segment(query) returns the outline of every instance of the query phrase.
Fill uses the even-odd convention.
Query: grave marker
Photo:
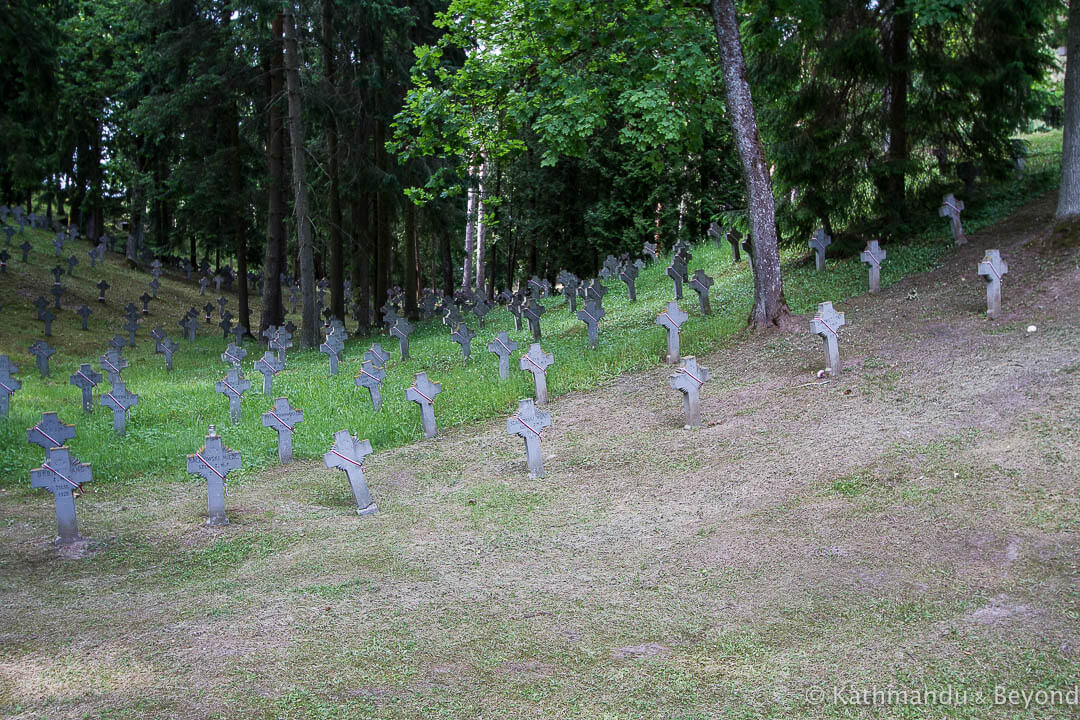
[[[580,280],[576,275],[565,270],[559,273],[556,281],[562,285],[562,292],[568,303],[571,313],[576,313],[576,301]]]
[[[404,361],[410,359],[409,350],[410,337],[414,327],[407,319],[403,318],[398,318],[390,330],[390,335],[399,339],[399,344],[402,360]]]
[[[145,292],[139,298],[142,304],[142,315],[149,315],[149,310],[148,306],[151,299],[153,299],[150,295]]]
[[[709,369],[698,366],[695,356],[685,357],[683,364],[669,378],[670,387],[681,392],[684,399],[685,428],[701,427],[701,414],[699,394],[700,389],[709,377]]]
[[[236,368],[240,368],[243,360],[247,355],[247,351],[243,347],[239,347],[234,343],[230,343],[221,356],[222,361]]]
[[[832,376],[840,374],[840,361],[838,351],[838,330],[846,324],[844,313],[837,313],[830,302],[819,303],[815,316],[811,322],[811,331],[823,338],[826,357],[826,366],[825,371]]]
[[[102,376],[93,369],[91,365],[83,363],[80,367],[69,379],[69,383],[77,387],[81,390],[82,398],[82,408],[85,413],[91,413],[93,409],[93,390],[102,379]]]
[[[31,470],[31,487],[41,489],[46,489],[54,495],[57,526],[57,536],[52,543],[56,545],[70,544],[82,539],[78,532],[74,496],[74,491],[81,489],[81,485],[93,480],[91,465],[78,462],[72,455],[67,447],[47,448],[45,460],[39,468]]]
[[[21,252],[21,261],[24,263],[28,262],[28,254],[32,247],[29,241],[24,240],[18,247]]]
[[[222,314],[222,318],[218,325],[223,331],[223,338],[227,340],[232,326],[231,320],[232,314],[226,309]]]
[[[6,272],[7,263],[11,257],[5,248],[4,250],[0,250],[0,272]]]
[[[287,398],[276,398],[272,408],[261,416],[263,426],[273,429],[277,432],[279,462],[283,464],[291,462],[293,458],[292,451],[292,435],[295,430],[296,425],[304,420],[304,412],[297,408],[292,408]]]
[[[389,360],[389,356],[387,352],[383,350],[380,343],[374,343],[368,351],[364,354],[363,359],[370,362],[377,367],[384,368]]]
[[[377,506],[373,500],[365,480],[363,461],[366,456],[373,452],[369,440],[360,441],[346,430],[339,430],[334,437],[334,443],[329,452],[324,455],[324,463],[328,469],[341,469],[346,473],[354,499],[357,505],[357,514],[364,517],[378,512]]]
[[[532,398],[520,399],[517,412],[507,420],[507,433],[520,436],[525,440],[527,456],[527,462],[531,476],[539,478],[544,476],[541,443],[543,429],[551,425],[550,414],[538,411],[535,406]]]
[[[241,421],[242,395],[250,388],[250,382],[244,379],[238,368],[233,367],[228,370],[226,377],[216,383],[216,392],[223,394],[228,398],[230,419],[235,424]]]
[[[230,330],[234,337],[234,343],[238,346],[242,346],[243,340],[248,333],[248,329],[243,325],[237,324]]]
[[[667,351],[663,358],[664,363],[675,364],[680,361],[680,341],[681,327],[689,317],[687,313],[681,310],[675,302],[669,302],[657,317],[655,323],[667,329]]]
[[[46,342],[41,340],[33,342],[28,351],[35,356],[36,364],[38,370],[42,378],[48,377],[50,372],[49,363],[49,358],[57,351]]]
[[[130,393],[118,375],[116,379],[111,385],[111,389],[100,397],[99,403],[113,411],[113,428],[119,435],[124,436],[126,429],[126,420],[127,410],[138,403],[138,395]]]
[[[690,287],[698,294],[701,313],[704,317],[711,314],[711,305],[709,297],[709,290],[714,283],[714,279],[706,274],[703,269],[698,269],[694,274],[689,283]]]
[[[939,209],[939,217],[948,217],[955,245],[956,247],[966,244],[967,240],[962,228],[961,213],[965,208],[965,202],[956,200],[953,194],[949,193],[943,197],[942,205]]]
[[[618,274],[620,279],[627,285],[629,301],[636,302],[636,289],[635,285],[636,279],[639,273],[639,269],[637,265],[628,262],[623,264]]]
[[[76,433],[74,426],[61,422],[56,412],[44,412],[40,421],[27,430],[27,443],[35,444],[47,450],[65,445],[66,441],[75,437]]]
[[[40,319],[44,324],[44,337],[51,337],[51,322],[57,318],[50,310],[46,309],[40,313]]]
[[[254,365],[255,369],[263,375],[263,393],[267,395],[271,395],[273,391],[273,380],[275,375],[279,372],[284,369],[284,361],[271,351],[267,351],[262,358],[256,361]]]
[[[54,296],[54,305],[55,309],[61,309],[61,299],[66,291],[62,285],[56,284],[50,289],[50,293]]]
[[[208,517],[207,526],[217,526],[228,525],[229,521],[225,513],[226,478],[228,473],[241,467],[241,452],[231,450],[222,444],[221,438],[217,434],[215,426],[211,424],[204,446],[195,454],[187,456],[187,473],[201,476],[207,480],[208,490]]]
[[[832,242],[832,237],[824,232],[824,228],[819,228],[813,235],[809,241],[809,246],[815,254],[816,271],[820,272],[825,269],[826,249]]]
[[[78,264],[78,260],[76,256],[73,255],[68,257],[66,261],[67,265],[67,274],[70,278],[73,274],[73,268]]]
[[[1000,256],[999,249],[988,249],[978,265],[978,274],[983,277],[987,284],[987,318],[996,319],[1000,313],[1001,293],[1001,284],[1004,276],[1008,271],[1008,265]]]
[[[149,285],[152,295],[152,299],[157,299],[157,292],[161,285],[160,281],[157,276],[150,281]]]
[[[161,327],[155,327],[150,331],[150,335],[154,343],[154,350],[155,354],[159,354],[163,352],[161,344],[166,335],[164,331]]]
[[[654,260],[659,260],[658,248],[656,243],[651,243],[646,241],[643,245],[643,255]]]
[[[200,278],[199,285],[199,296],[205,296],[206,290],[209,284],[208,280],[205,276]]]
[[[99,303],[103,303],[106,301],[105,296],[105,291],[109,289],[110,285],[103,278],[96,286],[99,290],[99,294],[97,299]]]
[[[588,337],[589,347],[595,349],[598,341],[598,326],[599,320],[605,316],[605,312],[599,300],[595,299],[590,299],[583,308],[579,309],[576,316],[586,324]]]
[[[173,368],[173,353],[178,349],[178,345],[172,340],[166,336],[161,343],[162,352],[164,353],[166,364],[166,369],[170,372]]]
[[[487,349],[498,356],[499,360],[499,375],[502,380],[508,379],[509,375],[509,358],[512,353],[517,350],[518,345],[516,341],[509,339],[506,331],[501,331],[496,336],[488,345]]]
[[[18,366],[10,361],[8,355],[0,355],[0,417],[8,418],[10,399],[17,390],[21,389],[21,382],[14,377],[19,371]]]
[[[120,382],[120,372],[128,366],[128,364],[121,354],[119,349],[113,347],[102,356],[99,360],[99,366],[107,377],[110,383],[114,385]]]
[[[667,268],[666,273],[672,280],[674,284],[674,295],[676,301],[682,299],[682,284],[687,271],[686,264],[682,257],[675,255],[672,260],[672,264]]]
[[[414,375],[414,384],[406,389],[406,399],[419,405],[421,413],[421,419],[425,437],[434,438],[437,434],[437,428],[433,408],[433,402],[435,398],[441,391],[441,384],[430,381],[425,372]]]
[[[540,319],[546,310],[546,308],[533,298],[530,297],[522,307],[522,315],[528,321],[534,340],[540,340],[541,336],[541,330]]]
[[[863,263],[869,267],[869,293],[876,293],[880,291],[880,273],[882,262],[887,256],[887,252],[881,249],[877,240],[872,240],[868,242],[865,250],[861,253],[860,258]]]
[[[548,400],[548,395],[546,381],[546,369],[554,363],[554,358],[552,354],[544,352],[539,343],[532,343],[529,348],[528,352],[522,355],[519,361],[519,368],[532,373],[533,377],[537,404],[546,404]]]
[[[277,353],[279,361],[284,365],[286,357],[286,351],[292,347],[292,332],[286,327],[279,327],[272,343],[273,348]]]
[[[471,352],[471,341],[476,337],[476,332],[463,323],[455,327],[451,333],[451,339],[459,344],[465,362],[469,359]]]
[[[354,379],[356,386],[368,389],[374,411],[379,411],[381,407],[381,386],[385,377],[386,372],[384,368],[377,366],[370,359],[364,359],[360,372]]]

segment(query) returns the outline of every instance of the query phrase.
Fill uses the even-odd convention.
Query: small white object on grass
[[[1037,328],[1035,325],[1028,325],[1026,329],[1028,333],[1032,333],[1036,332]]]

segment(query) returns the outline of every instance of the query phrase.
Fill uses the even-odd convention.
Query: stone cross
[[[261,332],[261,337],[267,342],[267,349],[273,351],[274,349],[273,342],[278,331],[278,326],[270,325]]]
[[[73,255],[68,257],[66,261],[67,265],[67,274],[70,278],[73,274],[73,268],[78,264],[78,260],[76,256]]]
[[[129,392],[121,379],[117,377],[110,390],[101,396],[99,402],[103,406],[113,410],[114,429],[119,435],[124,436],[126,429],[126,420],[127,410],[138,403],[138,396]]]
[[[472,309],[473,313],[477,318],[481,329],[484,325],[484,317],[492,310],[492,305],[487,298],[477,291]]]
[[[370,349],[364,354],[363,359],[366,361],[371,361],[374,366],[384,368],[389,360],[389,355],[382,348],[380,343],[374,343]]]
[[[244,379],[238,368],[233,367],[228,370],[226,377],[216,383],[216,391],[228,397],[230,419],[234,424],[240,422],[241,416],[242,396],[250,387],[250,382]]]
[[[542,299],[549,296],[551,291],[551,286],[548,280],[540,280],[537,276],[533,276],[528,282],[528,287],[531,297],[538,299]]]
[[[1002,260],[998,249],[988,249],[978,265],[978,274],[983,277],[987,284],[987,318],[996,319],[1000,313],[1001,293],[1001,284],[1004,276],[1008,271],[1008,264]]]
[[[227,309],[222,315],[222,318],[218,325],[223,331],[223,338],[228,339],[232,325],[231,321],[232,315]]]
[[[178,345],[170,338],[166,336],[161,343],[161,347],[165,357],[167,371],[171,371],[173,368],[173,353],[178,349]]]
[[[225,512],[226,478],[228,473],[241,467],[241,452],[231,450],[222,444],[221,438],[217,435],[215,426],[211,425],[204,446],[195,454],[187,456],[187,473],[201,476],[207,480],[208,488],[208,526],[220,526],[230,524]]]
[[[740,254],[739,249],[742,236],[741,232],[737,229],[733,227],[727,231],[726,238],[731,247],[733,263],[738,263],[740,259]]]
[[[113,347],[102,356],[99,360],[99,366],[105,374],[111,384],[115,384],[120,381],[120,372],[128,366],[128,362],[122,356],[118,348]]]
[[[962,228],[961,213],[965,208],[964,201],[958,201],[951,192],[943,197],[942,205],[939,209],[939,216],[948,218],[949,219],[955,245],[959,246],[966,244],[967,240]]]
[[[716,221],[711,221],[707,231],[707,236],[713,239],[717,248],[720,250],[724,233],[723,234],[723,229]]]
[[[430,381],[425,372],[414,375],[414,384],[406,389],[406,399],[419,405],[421,412],[421,419],[425,437],[432,438],[437,435],[437,428],[433,408],[433,402],[435,398],[441,391],[441,384]]]
[[[11,256],[5,248],[4,250],[0,250],[0,272],[6,272],[7,263]]]
[[[53,242],[55,254],[56,257],[60,257],[62,251],[64,247],[65,241],[63,234],[60,234],[55,238]]]
[[[861,261],[869,268],[869,293],[876,293],[880,291],[880,273],[882,262],[887,256],[887,252],[883,249],[881,249],[877,240],[870,240],[865,249],[860,256]]]
[[[370,493],[364,475],[363,459],[373,451],[369,440],[360,441],[346,430],[339,430],[334,437],[334,443],[329,452],[323,455],[325,466],[329,469],[337,468],[345,471],[357,506],[357,515],[365,516],[377,513],[378,509]]]
[[[654,260],[659,260],[659,255],[656,243],[651,243],[646,241],[643,245],[643,253],[646,257],[650,257]]]
[[[102,379],[102,375],[94,370],[91,365],[83,363],[80,367],[69,379],[69,383],[79,388],[82,393],[82,405],[84,413],[91,413],[93,409],[93,390]]]
[[[496,336],[488,345],[487,349],[499,357],[499,375],[502,380],[508,379],[509,375],[509,357],[513,352],[517,350],[518,345],[516,341],[509,339],[506,331],[501,331]]]
[[[150,289],[152,294],[152,299],[157,299],[157,292],[161,284],[158,278],[154,277],[149,284]]]
[[[262,358],[256,361],[254,366],[257,371],[263,374],[263,393],[267,395],[271,395],[273,391],[273,380],[275,375],[279,372],[284,369],[284,362],[271,351],[267,351]]]
[[[507,309],[514,316],[515,331],[522,331],[522,316],[524,299],[520,294],[515,293],[508,304]]]
[[[825,269],[826,249],[832,242],[832,237],[825,232],[823,228],[819,228],[813,235],[809,241],[809,246],[815,254],[816,270],[820,272]]]
[[[529,348],[528,352],[522,355],[519,361],[519,368],[533,374],[537,404],[546,404],[548,400],[548,395],[546,381],[546,369],[554,363],[554,358],[552,354],[544,352],[539,343],[532,343]]]
[[[215,274],[213,277],[213,283],[215,287],[215,291],[220,292],[223,279],[220,274]]]
[[[162,342],[166,336],[164,331],[160,326],[152,329],[150,333],[151,338],[154,342],[154,350],[155,354],[159,354],[163,352],[161,345]]]
[[[185,259],[182,266],[183,270],[185,274],[185,280],[190,280],[191,274],[193,267],[189,259]]]
[[[287,398],[276,398],[273,407],[261,416],[262,425],[277,431],[278,439],[278,448],[279,462],[283,464],[291,462],[293,458],[292,447],[292,436],[296,425],[304,420],[304,412],[298,408],[292,408]]]
[[[51,337],[51,322],[57,318],[50,310],[46,309],[39,314],[39,318],[44,324],[44,337]],[[53,287],[59,287],[58,285]]]
[[[709,290],[714,283],[714,279],[706,274],[703,269],[697,269],[689,282],[689,286],[698,294],[701,313],[704,317],[711,314],[711,305],[709,297]]]
[[[541,336],[541,331],[540,318],[547,309],[531,296],[522,307],[522,313],[529,324],[534,340],[540,340]]]
[[[359,387],[367,388],[375,411],[379,411],[381,407],[381,386],[387,372],[381,367],[375,365],[371,360],[365,359],[363,363],[359,374],[355,376],[355,384]]]
[[[681,310],[675,302],[669,302],[657,317],[655,323],[667,329],[667,351],[662,361],[674,365],[680,361],[680,339],[681,327],[689,317],[687,313]]]
[[[627,285],[629,301],[636,302],[636,278],[639,273],[639,268],[633,263],[627,262],[622,265],[617,276]]]
[[[672,280],[674,284],[674,295],[676,301],[682,299],[682,284],[687,272],[686,263],[680,256],[675,255],[672,260],[672,264],[667,268],[666,273]]]
[[[567,300],[571,313],[576,313],[576,301],[578,288],[580,285],[580,279],[575,275],[563,269],[559,274],[556,281],[562,284],[562,291]]]
[[[463,359],[467,361],[471,353],[471,341],[476,337],[476,332],[463,323],[456,326],[451,333],[451,339],[460,345]]]
[[[209,284],[209,280],[205,277],[200,278],[199,285],[200,293],[199,291],[200,296],[205,296],[206,290]]]
[[[10,399],[17,390],[21,389],[21,382],[13,377],[19,372],[18,366],[10,361],[8,355],[0,355],[0,417],[8,418]]]
[[[198,325],[198,321],[189,315],[185,315],[178,323],[183,330],[189,342],[194,342]]]
[[[279,361],[284,365],[286,357],[286,351],[292,347],[292,333],[285,327],[280,327],[271,343],[271,349],[276,351]]]
[[[708,368],[698,366],[695,356],[685,357],[683,364],[669,378],[669,384],[671,388],[682,392],[684,401],[685,428],[701,427],[701,412],[699,394],[699,390],[709,377]]]
[[[61,422],[56,412],[44,412],[40,421],[27,430],[27,443],[38,445],[46,450],[65,445],[66,441],[75,437],[76,433],[74,426]]]
[[[71,456],[70,451],[67,447],[55,447],[46,449],[46,458],[40,468],[31,470],[31,487],[45,489],[54,494],[57,525],[57,536],[53,542],[58,545],[74,543],[82,538],[78,533],[74,498],[74,491],[79,490],[82,484],[93,480],[91,466],[79,462]]]
[[[12,226],[4,225],[3,229],[6,235],[6,245],[10,247],[12,238],[16,232],[16,231]]]
[[[340,354],[344,349],[344,345],[343,341],[338,333],[331,331],[326,337],[325,342],[319,346],[320,351],[328,356],[329,362],[329,371],[331,376],[335,376],[337,373]]]
[[[48,306],[48,302],[43,296],[39,296],[32,304],[34,305],[37,311],[37,316],[40,321],[45,311]]]
[[[219,315],[223,318],[225,312],[228,301],[224,296],[219,296],[216,302],[218,307]]]
[[[54,278],[54,285],[60,284],[62,278],[64,273],[62,266],[57,265],[50,271]]]
[[[99,289],[99,294],[97,299],[99,303],[105,303],[105,293],[110,287],[109,283],[103,279],[95,286]]]
[[[532,477],[544,477],[544,472],[541,448],[542,430],[551,425],[550,414],[537,411],[532,398],[520,399],[517,412],[507,419],[507,433],[520,436],[525,440],[528,467]]]
[[[599,278],[613,278],[618,275],[622,264],[615,256],[609,254],[606,258],[599,273]]]
[[[37,368],[42,378],[48,377],[50,372],[49,358],[57,351],[44,341],[36,341],[29,347],[29,352],[35,356]]]
[[[598,323],[606,314],[599,300],[595,299],[590,299],[583,308],[579,309],[576,316],[586,324],[589,346],[591,348],[596,348],[598,339]]]
[[[602,284],[598,279],[592,279],[580,286],[579,291],[580,295],[587,300],[591,299],[602,300],[608,291],[608,288]]]
[[[221,356],[222,361],[236,368],[240,368],[243,360],[247,355],[247,350],[234,343],[230,343]]]
[[[139,298],[142,304],[142,315],[149,315],[149,302],[153,299],[148,293],[144,292]]]
[[[58,284],[54,284],[50,290],[50,292],[54,297],[54,306],[57,310],[61,308],[61,300],[66,291],[62,285]]]
[[[138,324],[137,315],[129,315],[125,323],[124,328],[128,331],[129,335],[128,344],[133,347],[136,345],[136,332],[138,328]]]
[[[819,304],[815,316],[811,322],[811,331],[823,338],[826,357],[826,372],[832,376],[840,374],[840,362],[838,350],[838,333],[840,328],[846,324],[844,313],[836,312],[831,302],[824,302]]]
[[[390,328],[389,335],[399,338],[399,343],[402,360],[404,361],[410,359],[409,350],[410,335],[413,331],[414,327],[407,319],[402,317],[397,319],[393,326]]]
[[[390,301],[387,301],[381,309],[384,323],[389,327],[393,327],[396,323],[399,317],[394,306],[392,305]]]

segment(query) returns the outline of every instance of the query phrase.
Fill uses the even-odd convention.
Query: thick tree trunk
[[[475,248],[477,209],[477,190],[473,184],[473,178],[479,173],[479,168],[469,168],[467,197],[465,239],[462,288],[467,290],[473,287],[473,256]]]
[[[340,200],[338,140],[335,114],[332,107],[326,118],[325,129],[328,156],[329,232],[329,280],[331,296],[331,310],[334,317],[343,320],[345,316],[344,289],[344,270],[342,216]],[[333,0],[322,0],[322,16],[323,52],[325,75],[328,87],[331,92],[335,92],[335,69],[333,23]]]
[[[733,0],[712,0],[712,10],[723,67],[727,112],[731,121],[747,187],[750,233],[753,250],[751,260],[754,278],[754,303],[748,322],[754,329],[778,325],[788,311],[783,294],[775,221],[775,209],[770,176],[757,126],[752,97],[746,75],[746,69]]]
[[[418,307],[417,266],[417,207],[408,197],[405,201],[404,211],[405,229],[404,239],[405,285],[404,290],[405,314],[411,321],[419,318]]]
[[[293,182],[295,193],[294,211],[296,216],[302,305],[301,347],[313,348],[319,345],[319,325],[315,306],[312,244],[306,181],[303,130],[301,123],[300,90],[299,83],[297,33],[291,6],[284,14],[285,59],[286,79],[288,90],[288,123],[292,148]]]
[[[1068,22],[1067,61],[1064,86],[1065,102],[1065,111],[1063,140],[1062,171],[1056,220],[1080,221],[1080,2],[1075,1],[1070,4]]]
[[[485,284],[485,248],[487,232],[487,219],[485,196],[485,178],[487,170],[487,163],[486,158],[482,153],[481,162],[478,168],[477,205],[476,236],[476,288],[482,292]]]
[[[256,337],[261,339],[261,332],[271,325],[279,325],[285,320],[280,276],[286,270],[282,260],[285,241],[284,210],[284,198],[285,174],[283,150],[284,138],[280,106],[283,81],[282,45],[283,15],[278,12],[272,24],[272,36],[268,45],[269,60],[266,86],[267,128],[268,196],[268,225],[263,267],[264,277],[262,304],[259,333]]]
[[[370,331],[370,264],[369,260],[370,246],[370,195],[354,195],[351,201],[350,219],[352,232],[352,285],[356,307],[355,314],[359,329],[365,334]]]
[[[883,49],[886,57],[888,70],[888,84],[884,98],[884,118],[888,132],[885,169],[880,188],[889,223],[894,226],[903,222],[906,212],[905,176],[908,157],[907,111],[908,101],[909,71],[908,67],[911,27],[911,15],[904,0],[895,0],[883,19]]]
[[[379,190],[376,197],[376,276],[374,306],[377,322],[381,322],[381,309],[388,300],[387,292],[392,286],[392,234],[389,191],[384,188]],[[385,125],[379,120],[375,127],[375,155],[379,173],[387,174],[387,159],[385,149]]]

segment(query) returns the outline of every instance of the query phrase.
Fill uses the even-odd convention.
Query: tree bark
[[[473,285],[473,256],[475,248],[475,241],[477,210],[477,191],[473,184],[473,178],[477,175],[479,168],[470,167],[469,171],[467,197],[465,239],[462,288],[468,291]]]
[[[449,230],[445,229],[441,232],[440,243],[440,248],[443,294],[447,297],[452,297],[454,291],[453,276],[453,267],[451,251],[451,239]]]
[[[325,130],[328,156],[329,232],[329,278],[331,297],[331,309],[334,317],[343,320],[345,316],[344,287],[344,270],[342,216],[340,193],[338,139],[336,119],[333,106],[326,117]],[[327,86],[331,93],[335,93],[335,62],[333,26],[333,0],[322,0],[322,12],[323,54]]]
[[[388,300],[387,292],[392,286],[392,235],[389,192],[384,185],[376,194],[376,275],[374,309],[377,323],[381,323],[381,309]],[[385,127],[382,121],[377,121],[375,127],[375,155],[378,171],[385,176],[387,172],[387,159],[385,149]]]
[[[904,0],[895,0],[887,10],[883,23],[883,45],[888,67],[888,83],[883,104],[888,137],[884,177],[880,187],[889,223],[894,226],[902,223],[906,215],[905,175],[908,156],[907,112],[908,104],[909,70],[908,66],[911,30],[911,15]]]
[[[268,63],[266,89],[267,123],[268,205],[268,225],[263,267],[264,279],[262,305],[258,338],[267,327],[283,324],[284,315],[280,277],[284,270],[282,262],[282,247],[285,241],[284,212],[284,184],[283,131],[280,104],[283,83],[282,50],[283,15],[279,11],[272,22],[272,36],[268,45]]]
[[[411,321],[419,318],[418,307],[417,267],[417,209],[415,204],[406,197],[404,209],[405,218],[404,253],[405,271],[404,290],[405,314]]]
[[[352,233],[352,283],[356,312],[356,320],[360,331],[366,334],[370,331],[370,264],[369,260],[370,246],[370,194],[353,195],[351,202],[350,218]]]
[[[746,69],[733,0],[712,0],[712,11],[723,68],[727,109],[746,181],[751,242],[753,249],[751,260],[754,278],[754,302],[748,322],[750,326],[759,329],[778,325],[788,310],[783,294],[775,221],[775,208],[770,175],[758,130],[753,102],[746,74]]]
[[[1080,2],[1075,1],[1070,3],[1068,19],[1067,54],[1064,93],[1065,97],[1062,166],[1061,179],[1056,217],[1059,222],[1065,220],[1073,221],[1080,220]]]
[[[476,286],[478,291],[483,291],[485,284],[485,244],[487,232],[487,220],[485,202],[485,178],[487,170],[487,163],[486,158],[482,152],[481,162],[478,168],[478,179],[476,203],[477,207],[476,230],[475,236],[476,248]]]
[[[301,347],[313,348],[318,346],[318,325],[314,293],[313,256],[306,179],[303,132],[301,117],[298,49],[297,44],[297,31],[291,7],[284,12],[285,59],[286,79],[288,90],[288,122],[292,150],[293,182],[295,194],[295,204],[294,211],[296,216],[302,305]]]

